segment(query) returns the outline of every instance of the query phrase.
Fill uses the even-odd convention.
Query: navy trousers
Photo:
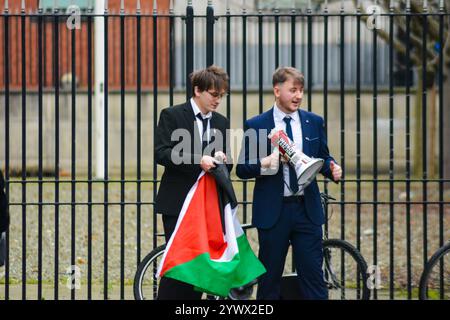
[[[275,225],[269,229],[258,229],[259,246],[259,258],[268,271],[259,279],[257,295],[257,299],[262,300],[276,300],[280,299],[280,285],[289,245],[292,245],[295,265],[298,274],[297,278],[302,299],[308,299],[321,300],[328,299],[328,291],[323,278],[322,263],[323,259],[322,240],[322,227],[312,223],[307,216],[303,200],[294,202],[285,202],[279,219]]]

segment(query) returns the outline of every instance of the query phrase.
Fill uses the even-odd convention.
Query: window
[[[255,5],[257,9],[261,9],[263,11],[273,11],[277,9],[281,12],[287,12],[295,8],[295,9],[305,11],[308,6],[308,0],[255,0]],[[311,9],[314,11],[320,8],[321,1],[317,0],[311,0]]]
[[[94,7],[95,2],[94,1],[96,0],[41,0],[41,5],[45,13],[46,12],[53,11],[54,7],[55,9],[55,3],[58,8],[58,9],[66,11],[65,10],[71,5],[77,5],[82,11],[86,11],[89,7]]]

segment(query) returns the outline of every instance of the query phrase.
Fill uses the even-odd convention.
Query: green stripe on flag
[[[201,291],[221,296],[226,297],[231,289],[243,286],[266,272],[265,268],[255,255],[251,248],[245,235],[244,234],[236,239],[238,244],[239,252],[235,255],[231,261],[222,262],[212,261],[210,257],[209,253],[201,254],[190,261],[176,266],[167,271],[164,276],[185,282],[191,284],[196,287]]]

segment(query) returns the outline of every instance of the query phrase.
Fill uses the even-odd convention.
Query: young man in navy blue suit
[[[297,69],[290,67],[280,67],[273,73],[273,89],[275,100],[273,107],[268,111],[246,121],[244,127],[247,137],[257,137],[255,142],[244,140],[239,161],[236,170],[238,176],[243,179],[256,178],[253,197],[253,206],[252,223],[258,229],[259,249],[259,257],[268,271],[259,279],[257,299],[280,299],[280,284],[289,245],[292,245],[300,292],[303,299],[328,299],[328,292],[323,278],[322,265],[323,258],[322,245],[322,225],[325,221],[320,199],[320,194],[316,179],[304,191],[298,187],[295,171],[277,151],[272,152],[273,148],[266,136],[274,128],[283,129],[302,152],[310,157],[324,159],[324,164],[320,172],[324,176],[337,182],[341,179],[342,169],[329,154],[324,128],[324,121],[320,116],[299,109],[304,93],[304,76]],[[255,129],[256,135],[248,134]],[[266,139],[266,144],[260,140]],[[261,154],[269,155],[264,158]],[[256,143],[256,147],[250,145]]]

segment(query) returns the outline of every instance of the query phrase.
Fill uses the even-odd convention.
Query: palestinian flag
[[[179,280],[193,285],[197,290],[225,297],[231,289],[245,285],[255,279],[266,271],[264,267],[253,252],[237,218],[237,203],[229,176],[225,165],[217,165],[214,175],[202,172],[188,194],[186,198],[178,219],[176,227],[168,243],[162,260],[159,266],[157,276],[163,276]]]

